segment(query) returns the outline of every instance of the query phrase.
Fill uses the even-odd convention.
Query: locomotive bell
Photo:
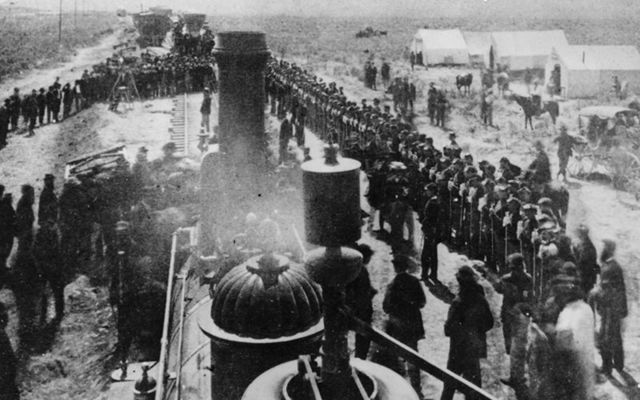
[[[302,164],[304,200],[305,229],[306,239],[310,243],[322,246],[333,247],[354,243],[360,239],[361,231],[359,181],[360,162],[356,160],[338,157],[338,146],[331,144],[324,147],[325,155],[324,160],[312,160]]]

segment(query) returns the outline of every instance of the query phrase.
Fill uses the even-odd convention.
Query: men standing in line
[[[38,210],[38,223],[50,220],[57,222],[58,218],[58,202],[57,197],[54,191],[54,183],[55,177],[51,174],[45,174],[44,181],[44,187],[40,194]]]
[[[483,288],[477,283],[475,274],[472,268],[468,266],[462,266],[455,275],[459,285],[459,292],[450,307],[444,329],[445,335],[451,338],[447,365],[448,369],[480,387],[481,381],[480,359],[487,356],[486,334],[493,326],[494,322],[492,314],[484,294]],[[440,400],[452,400],[456,389],[449,382],[445,382]]]
[[[427,283],[430,278],[436,285],[438,282],[438,260],[437,247],[440,237],[439,229],[440,223],[441,206],[437,194],[437,185],[433,183],[429,183],[425,188],[427,199],[428,199],[424,210],[422,214],[422,218],[421,222],[424,240],[421,259],[422,269],[422,280]]]
[[[210,123],[211,105],[212,101],[210,93],[209,88],[205,87],[202,101],[200,110],[202,118],[201,119],[201,128],[205,128],[207,133],[210,133]]]

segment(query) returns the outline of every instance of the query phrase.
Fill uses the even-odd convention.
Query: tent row
[[[482,65],[493,68],[495,64],[508,65],[512,71],[523,70],[527,68],[534,68],[543,69],[552,48],[556,47],[567,46],[568,42],[563,30],[539,31],[480,32],[463,32],[458,29],[445,30],[427,29],[421,29],[414,35],[411,45],[411,50],[424,65],[437,65],[441,64],[456,65]]]
[[[509,67],[511,71],[535,70],[544,72],[545,85],[551,82],[563,96],[572,98],[581,97],[595,97],[612,89],[614,75],[623,86],[626,81],[630,89],[640,89],[640,54],[635,46],[569,45],[563,30],[496,32],[463,32],[458,29],[445,30],[421,29],[413,37],[410,48],[419,63],[426,65],[462,65],[485,66],[493,69],[497,64]]]

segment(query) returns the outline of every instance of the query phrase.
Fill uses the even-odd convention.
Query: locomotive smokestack
[[[218,233],[226,231],[232,215],[241,209],[240,205],[261,195],[261,189],[264,179],[260,179],[267,167],[264,115],[265,83],[265,68],[269,53],[266,44],[265,34],[260,32],[221,32],[217,36],[213,53],[217,61],[219,73],[219,151],[209,153],[203,158],[201,168],[201,206],[199,243],[201,253],[205,256],[212,255],[215,250]]]
[[[229,155],[229,161],[238,169],[238,173],[250,174],[264,171],[265,153],[264,101],[265,97],[265,68],[269,53],[267,48],[265,34],[260,32],[223,32],[218,34],[213,53],[219,68],[219,123],[221,151]],[[254,167],[247,170],[247,166]]]

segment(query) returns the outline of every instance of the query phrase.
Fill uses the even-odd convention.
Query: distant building
[[[468,50],[471,65],[476,66],[482,66],[489,67],[491,43],[491,32],[476,32],[464,31],[463,34]]]
[[[410,47],[411,51],[417,56],[422,53],[422,64],[427,65],[464,65],[469,64],[469,54],[464,37],[459,29],[446,30],[426,29],[419,29],[414,36]]]
[[[640,54],[635,46],[612,46],[590,45],[554,47],[548,57],[545,70],[545,83],[557,78],[553,78],[555,72],[559,77],[562,96],[569,98],[582,98],[595,97],[608,93],[612,88],[613,81],[612,77],[616,75],[621,83],[628,82],[631,91],[640,89]]]
[[[515,71],[522,71],[528,68],[543,70],[545,67],[552,48],[564,47],[568,46],[568,42],[564,33],[562,30],[552,30],[550,31],[516,31],[494,32],[491,35],[491,46],[489,55],[490,59],[490,64],[497,63],[501,65],[508,65],[510,70]]]

